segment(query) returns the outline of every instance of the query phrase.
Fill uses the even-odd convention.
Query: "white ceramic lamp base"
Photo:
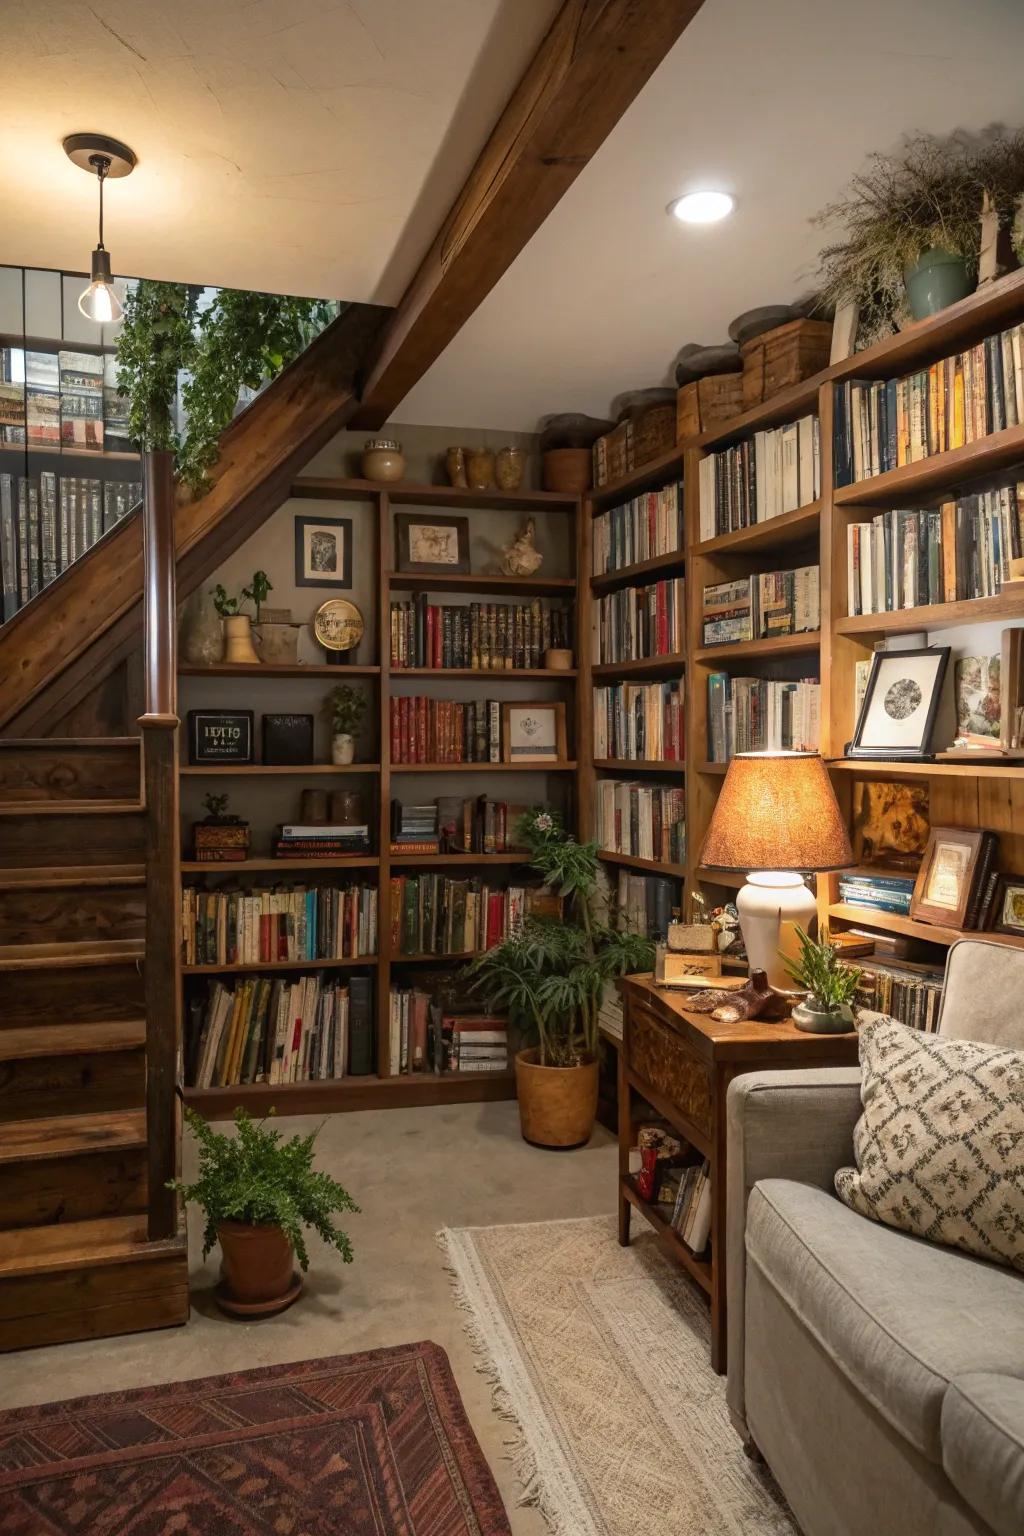
[[[797,925],[810,932],[817,913],[815,898],[799,874],[784,872],[758,872],[749,874],[737,897],[737,910],[750,970],[763,969],[771,987],[786,991],[798,990],[784,964],[783,956],[795,961],[800,952],[796,931]]]

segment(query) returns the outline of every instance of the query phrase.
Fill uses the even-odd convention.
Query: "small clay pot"
[[[524,457],[521,448],[509,445],[498,450],[495,461],[495,476],[498,487],[503,490],[513,490],[518,489],[522,481],[524,469]]]
[[[573,661],[573,653],[569,648],[548,648],[544,654],[544,663],[546,670],[565,671],[571,670]]]
[[[297,650],[300,625],[287,623],[262,622],[252,626],[252,634],[262,662],[267,664],[290,665],[297,665]]]
[[[448,447],[445,464],[449,482],[455,488],[466,488],[468,483],[466,473],[466,456],[463,447]]]
[[[495,456],[491,450],[484,448],[471,450],[467,458],[466,467],[467,483],[472,489],[484,490],[493,488],[495,483]]]
[[[581,494],[590,488],[592,479],[592,454],[590,449],[570,448],[548,449],[542,456],[543,489],[571,494]]]
[[[302,791],[300,803],[300,823],[304,825],[313,825],[326,823],[327,819],[328,803],[327,791],[319,788],[307,788]]]
[[[362,470],[364,478],[380,483],[393,483],[401,480],[405,475],[406,461],[399,443],[389,439],[371,439],[365,443],[362,458]]]
[[[366,818],[363,813],[362,796],[359,790],[332,790],[329,802],[329,820],[332,825],[359,825],[364,823]]]
[[[583,1145],[589,1140],[596,1115],[598,1096],[598,1065],[596,1059],[574,1067],[540,1066],[536,1048],[518,1052],[515,1062],[517,1090],[522,1135],[526,1141],[542,1147],[565,1148]]]
[[[228,1312],[243,1308],[247,1315],[267,1314],[281,1310],[295,1298],[301,1288],[294,1273],[294,1258],[291,1244],[278,1226],[256,1225],[228,1220],[220,1223],[217,1230],[223,1258],[221,1286],[218,1290],[218,1301]]]
[[[351,734],[343,733],[338,733],[332,736],[332,764],[339,766],[351,765],[354,761],[355,755],[355,739]]]

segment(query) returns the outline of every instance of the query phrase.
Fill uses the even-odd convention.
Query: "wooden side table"
[[[685,993],[658,990],[649,974],[624,978],[619,984],[624,1000],[624,1038],[618,1054],[619,1177],[618,1184],[619,1242],[629,1244],[631,1208],[644,1214],[668,1254],[685,1269],[711,1299],[711,1365],[720,1375],[726,1371],[726,1268],[725,1259],[726,1145],[725,1098],[732,1078],[754,1070],[846,1066],[858,1062],[857,1033],[836,1036],[806,1034],[787,1021],[779,1024],[753,1020],[724,1025],[685,1008]],[[709,1162],[712,1196],[710,1248],[702,1256],[692,1254],[659,1205],[643,1200],[629,1171],[628,1159],[633,1140],[632,1094],[638,1094]]]

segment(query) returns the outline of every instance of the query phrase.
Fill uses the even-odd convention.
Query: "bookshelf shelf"
[[[692,445],[701,449],[715,451],[755,432],[786,423],[818,410],[820,384],[828,376],[828,370],[824,370],[785,389],[698,437]]]
[[[242,873],[281,871],[321,870],[342,871],[349,869],[376,869],[380,863],[379,856],[366,856],[349,857],[297,858],[255,857],[239,861],[212,862],[192,860],[182,860],[180,867],[182,873],[226,876]]]
[[[738,555],[782,548],[813,536],[818,530],[822,505],[821,499],[804,506],[759,523],[697,543],[692,552],[697,555]]]
[[[525,597],[548,596],[568,596],[575,592],[577,584],[575,577],[532,577],[526,578],[502,575],[467,573],[439,574],[392,572],[385,578],[393,591],[418,591],[483,593],[505,596],[517,595]]]
[[[656,774],[677,774],[681,776],[685,771],[684,762],[676,760],[637,760],[604,758],[606,759],[595,759],[593,766],[601,771],[631,775],[647,773]]]
[[[595,664],[592,668],[592,676],[596,679],[608,678],[614,680],[633,677],[660,678],[682,673],[686,659],[683,652],[628,661]]]
[[[523,679],[554,681],[577,678],[578,670],[574,668],[561,670],[542,668],[499,668],[495,669],[430,667],[424,668],[395,667],[388,669],[391,680],[448,678],[512,681]]]
[[[653,860],[619,853],[608,850],[600,849],[597,856],[605,862],[650,873],[673,876],[681,879],[686,878],[687,870],[684,864]]]
[[[820,644],[820,631],[772,637],[745,642],[700,648],[694,653],[694,660],[702,663],[715,664],[721,661],[742,660],[764,657],[811,654],[818,651]]]
[[[339,683],[351,677],[378,677],[381,670],[378,665],[284,664],[262,663],[258,665],[220,662],[209,666],[197,665],[179,665],[178,676],[200,677],[205,676],[260,679],[265,678],[298,678],[307,677],[336,679]]]
[[[697,876],[701,879],[711,883],[736,889],[742,888],[746,881],[746,875],[732,871],[718,869],[708,866],[699,866],[696,871]]]
[[[1024,426],[1017,425],[963,445],[834,490],[832,503],[837,507],[915,505],[916,500],[940,491],[949,491],[1024,460]]]
[[[933,604],[886,612],[840,617],[834,621],[833,629],[840,634],[870,636],[888,634],[897,634],[952,627],[1003,619],[1019,619],[1024,616],[1024,603],[1021,596],[1000,595]]]
[[[711,1290],[711,1267],[708,1260],[694,1255],[657,1204],[645,1200],[639,1193],[633,1178],[627,1175],[620,1178],[620,1185],[623,1194],[638,1212],[642,1214],[651,1226],[662,1245],[672,1256],[708,1294]]]
[[[300,499],[366,500],[385,496],[392,506],[423,506],[458,507],[473,510],[508,510],[574,512],[579,499],[574,495],[556,492],[524,490],[502,491],[495,488],[484,490],[438,485],[417,484],[413,482],[385,484],[358,478],[337,478],[302,476],[292,481],[291,496]]]
[[[279,961],[259,961],[220,965],[196,964],[192,965],[182,964],[182,975],[239,975],[270,971],[275,972],[305,970],[348,969],[377,967],[379,956],[364,956],[356,958],[345,957],[340,958]]]
[[[473,868],[481,866],[495,867],[519,865],[528,862],[529,855],[521,851],[505,853],[403,854],[390,854],[390,867],[443,868]]]
[[[674,479],[678,479],[683,470],[685,444],[678,443],[654,458],[637,467],[626,475],[599,487],[594,487],[588,494],[593,509],[599,511],[627,500],[645,490],[657,488]]]
[[[471,951],[438,953],[426,952],[407,954],[392,952],[390,959],[392,965],[420,964],[427,965],[433,964],[464,963],[477,957],[482,951],[469,950]]]
[[[615,571],[591,576],[590,582],[593,592],[602,593],[624,586],[669,574],[680,573],[685,565],[685,551],[681,549],[648,560],[621,567]]]
[[[59,444],[17,443],[13,444],[5,443],[0,445],[0,452],[19,455],[23,457],[27,456],[31,459],[42,456],[60,459],[64,458],[87,459],[98,464],[116,462],[130,462],[140,466],[141,460],[139,455],[130,451],[89,449],[64,446]]]
[[[714,762],[707,760],[702,760],[694,764],[694,767],[697,772],[724,776],[728,770],[729,762]]]
[[[438,773],[512,773],[527,772],[531,773],[576,772],[577,764],[574,760],[545,763],[495,763],[491,762],[435,763],[407,764],[392,762],[390,769],[391,774]]]
[[[986,940],[1018,948],[1024,948],[1024,938],[988,931],[948,929],[920,922],[909,917],[840,902],[828,905],[829,918],[860,927],[871,927],[947,947],[963,938],[982,937]]]
[[[333,776],[356,775],[374,775],[381,772],[381,764],[356,763],[349,765],[316,763],[303,765],[251,764],[225,765],[181,765],[179,771],[182,776],[232,777],[263,776],[305,777],[311,775],[329,775]]]
[[[1018,760],[1009,760],[1005,763],[975,762],[967,760],[947,761],[894,762],[881,759],[844,759],[831,760],[828,765],[831,770],[880,778],[940,778],[1009,779],[1024,783],[1024,765]]]
[[[515,1099],[515,1070],[475,1074],[407,1074],[392,1076],[349,1076],[332,1080],[271,1085],[263,1082],[222,1087],[184,1088],[185,1102],[210,1118],[228,1117],[239,1104],[259,1115],[273,1107],[288,1114],[321,1113],[361,1109],[426,1106],[451,1103]]]

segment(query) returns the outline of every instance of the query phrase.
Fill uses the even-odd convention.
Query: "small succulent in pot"
[[[793,1020],[797,1027],[809,1032],[830,1033],[845,1032],[853,1028],[852,1002],[862,975],[861,970],[842,959],[840,947],[832,942],[827,926],[822,927],[817,938],[813,938],[797,924],[796,932],[801,951],[795,960],[783,956],[785,966],[794,981],[808,992],[806,1000],[796,1005],[793,1011]]]
[[[326,708],[331,720],[332,732],[332,763],[342,766],[353,763],[355,755],[355,739],[364,721],[368,706],[365,694],[347,684],[341,684],[332,689],[326,700]]]

